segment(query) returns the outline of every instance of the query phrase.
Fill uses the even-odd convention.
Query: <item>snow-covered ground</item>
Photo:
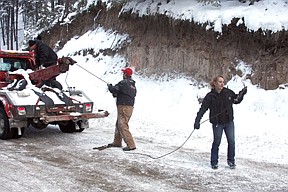
[[[212,141],[212,127],[208,120],[208,112],[203,116],[200,130],[193,131],[193,125],[196,114],[200,106],[197,98],[204,96],[210,89],[207,84],[196,82],[189,77],[165,77],[149,78],[141,77],[136,71],[133,75],[138,91],[133,115],[130,121],[130,129],[135,139],[137,149],[129,154],[124,152],[120,149],[109,149],[102,151],[91,150],[93,147],[112,142],[116,115],[115,100],[107,89],[107,83],[115,84],[122,79],[121,69],[125,67],[126,62],[124,58],[118,55],[111,57],[100,55],[96,58],[89,56],[72,56],[83,49],[93,48],[96,52],[100,49],[113,47],[130,38],[127,34],[120,35],[112,31],[104,31],[101,27],[96,30],[88,32],[82,36],[71,40],[58,52],[58,56],[70,56],[79,63],[70,67],[69,72],[61,75],[57,78],[65,88],[70,86],[83,90],[94,101],[96,108],[108,110],[110,114],[109,118],[90,120],[90,128],[81,133],[69,134],[62,133],[55,127],[51,126],[45,130],[35,130],[29,127],[22,139],[2,141],[2,149],[0,153],[0,181],[3,185],[3,191],[159,191],[285,191],[288,186],[288,147],[287,129],[288,119],[288,88],[266,91],[251,84],[249,80],[236,76],[226,84],[237,93],[243,88],[243,82],[248,88],[248,92],[241,104],[234,106],[236,137],[236,160],[237,168],[233,170],[227,169],[226,161],[227,143],[224,134],[220,148],[219,169],[215,171],[210,168],[209,163],[210,152]],[[281,12],[282,6],[275,11],[267,11],[271,16],[266,18],[257,16],[251,17],[245,16],[245,22],[256,24],[250,30],[256,29],[257,25],[265,28],[271,26],[271,20],[282,22],[282,26],[287,30],[287,12]],[[239,4],[238,1],[222,1],[222,7],[207,6],[219,15],[213,15],[224,23],[233,12],[232,5],[228,11],[221,10],[230,5]],[[276,6],[281,4],[287,6],[287,1],[263,0],[256,4]],[[188,10],[189,1],[170,1],[169,4],[182,5],[183,10]],[[169,155],[156,160],[148,156],[156,158],[166,154],[180,147],[191,133],[192,135],[182,148]],[[185,13],[197,13],[191,7],[192,11],[170,10],[176,14],[191,17]],[[253,14],[253,6],[247,4],[240,4],[247,9],[246,14]],[[205,21],[213,16],[208,12],[200,17],[200,11],[197,15]],[[244,72],[249,70],[242,61],[238,63]],[[278,20],[274,17],[275,13],[279,13]],[[143,4],[139,3],[143,9],[147,10]],[[195,7],[205,9],[200,4]],[[160,10],[165,8],[164,2]]]

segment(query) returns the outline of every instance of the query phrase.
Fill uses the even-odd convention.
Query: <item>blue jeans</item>
[[[213,135],[214,139],[212,144],[211,155],[211,165],[215,165],[218,164],[218,156],[219,148],[221,141],[222,135],[224,130],[227,140],[228,143],[227,160],[233,163],[235,163],[235,139],[234,122],[232,121],[228,123],[222,124],[213,125]]]

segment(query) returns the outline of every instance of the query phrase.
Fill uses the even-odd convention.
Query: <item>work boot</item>
[[[125,147],[124,146],[123,151],[129,151],[137,149],[135,148],[137,147],[131,148],[130,149],[127,145],[127,147]]]
[[[228,160],[227,162],[230,168],[231,169],[235,169],[236,167],[236,166],[235,162],[230,161]]]
[[[211,165],[211,168],[215,170],[216,169],[218,169],[218,164],[214,164],[216,165]]]
[[[122,147],[122,145],[117,145],[113,143],[111,143],[107,145],[108,148],[115,147]]]

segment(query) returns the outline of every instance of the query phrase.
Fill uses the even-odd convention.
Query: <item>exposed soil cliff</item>
[[[237,71],[235,67],[240,59],[250,65],[253,71],[250,77],[253,83],[258,85],[266,89],[275,89],[280,84],[288,83],[288,32],[284,31],[273,33],[259,31],[255,32],[248,32],[244,25],[236,26],[236,18],[229,26],[225,26],[222,35],[220,35],[211,30],[207,31],[204,26],[200,26],[192,22],[172,19],[162,15],[139,17],[128,12],[124,14],[118,15],[121,9],[120,5],[108,10],[100,6],[95,6],[75,18],[72,23],[65,25],[58,24],[48,32],[48,34],[42,35],[44,40],[51,45],[56,43],[60,39],[60,47],[64,45],[71,37],[83,34],[89,30],[96,28],[99,24],[105,28],[116,30],[120,33],[128,33],[131,38],[131,42],[122,48],[119,53],[127,57],[130,64],[135,67],[137,71],[144,73],[148,75],[155,73],[159,74],[176,72],[185,74],[194,78],[209,81],[213,76],[221,74],[229,79],[233,74],[237,74],[241,75],[241,71]]]

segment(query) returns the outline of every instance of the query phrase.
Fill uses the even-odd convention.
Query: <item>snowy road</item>
[[[114,148],[101,151],[92,150],[93,147],[104,144],[107,140],[111,140],[112,134],[106,130],[101,130],[101,128],[90,128],[81,133],[69,134],[64,134],[56,127],[51,126],[44,130],[38,130],[29,127],[26,131],[24,136],[20,139],[1,141],[2,148],[0,154],[0,172],[1,192],[21,192],[25,191],[34,192],[45,191],[49,192],[66,191],[98,191],[105,191],[110,192],[115,191],[129,191],[138,192],[145,191],[162,192],[166,191],[173,192],[196,191],[252,191],[287,191],[288,185],[288,165],[282,165],[263,163],[259,163],[244,159],[237,159],[237,168],[231,171],[224,163],[219,165],[219,169],[215,171],[209,167],[209,154],[203,153],[197,153],[184,148],[172,154],[161,159],[155,160],[143,155],[125,153],[120,149]],[[164,147],[136,137],[138,149],[134,152],[149,154],[158,156],[174,150],[177,146],[168,146]],[[225,158],[221,156],[223,163]]]

